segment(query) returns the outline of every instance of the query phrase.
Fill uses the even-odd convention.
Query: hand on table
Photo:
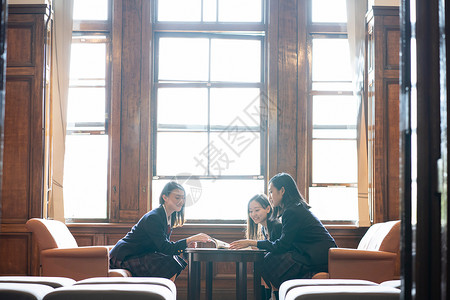
[[[188,240],[186,241],[188,245],[192,243],[201,242],[201,243],[205,243],[211,241],[212,241],[211,237],[206,234],[202,233],[198,233],[200,234],[197,234],[186,239]]]
[[[230,249],[232,249],[236,250],[246,248],[250,246],[255,247],[257,246],[257,242],[256,240],[242,239],[243,240],[238,240],[231,243],[230,245]]]

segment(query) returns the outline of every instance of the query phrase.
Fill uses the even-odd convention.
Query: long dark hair
[[[302,203],[305,207],[310,208],[310,207],[306,202],[300,192],[295,181],[292,176],[286,173],[278,173],[269,180],[269,184],[272,184],[277,190],[281,190],[284,186],[284,193],[282,197],[280,206],[274,207],[274,211],[273,213],[275,217],[279,217],[284,211],[286,207],[297,204]]]
[[[273,210],[271,205],[266,195],[264,194],[257,194],[250,199],[248,203],[248,214],[246,235],[247,239],[258,240],[260,239],[261,235],[260,233],[258,224],[255,223],[250,216],[250,210],[249,212],[251,202],[254,201],[258,202],[262,207],[264,209],[265,209],[269,206],[270,207],[270,211],[268,214],[267,219],[271,218]]]
[[[168,197],[171,192],[176,189],[182,190],[185,196],[186,194],[184,187],[180,184],[174,181],[169,181],[164,187],[161,192],[160,199],[159,197],[159,202],[162,206],[165,202],[163,197],[164,195]],[[185,221],[185,204],[184,204],[179,212],[176,211],[172,213],[171,218],[171,227],[173,228],[178,227],[183,225]]]

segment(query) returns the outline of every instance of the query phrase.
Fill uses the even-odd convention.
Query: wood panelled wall
[[[399,182],[399,137],[399,64],[400,30],[399,11],[398,7],[384,7],[380,6],[372,8],[367,15],[367,51],[366,55],[367,63],[367,85],[366,89],[368,93],[368,142],[369,198],[373,212],[372,219],[374,223],[400,219]]]
[[[0,274],[21,275],[36,273],[38,269],[38,263],[36,247],[31,241],[31,235],[25,230],[25,222],[31,217],[43,217],[43,208],[46,202],[47,168],[43,166],[45,158],[48,154],[49,148],[48,130],[49,118],[48,70],[49,66],[51,17],[49,9],[46,5],[9,5],[8,10],[7,37],[7,58],[6,81],[3,173],[0,239]]]
[[[151,151],[151,75],[152,32],[150,0],[113,0],[111,106],[109,135],[111,146],[109,163],[111,170],[109,183],[110,211],[110,224],[68,224],[80,246],[95,245],[111,245],[117,242],[150,207]],[[38,252],[35,243],[31,244],[31,234],[26,231],[24,224],[29,217],[43,217],[43,160],[42,128],[43,78],[29,76],[42,76],[42,72],[36,74],[35,60],[43,58],[44,44],[45,14],[31,17],[25,15],[15,16],[10,11],[10,21],[8,29],[8,55],[15,43],[23,45],[8,57],[8,63],[17,55],[30,56],[24,66],[16,67],[8,65],[5,135],[5,145],[15,150],[15,155],[5,150],[5,173],[21,175],[14,181],[10,180],[9,186],[4,184],[3,211],[0,239],[0,275],[38,274]],[[308,84],[307,61],[307,0],[268,0],[269,15],[267,45],[268,68],[267,77],[269,104],[268,178],[281,171],[290,173],[296,180],[301,191],[305,194],[308,186],[307,137],[307,88]],[[187,224],[183,227],[175,229],[172,238],[176,240],[200,232],[204,232],[226,241],[233,241],[244,237],[244,225],[199,225]],[[230,299],[234,297],[234,264],[222,263],[214,271],[216,281],[214,283],[215,299]],[[340,247],[355,248],[366,229],[352,226],[334,226],[328,228]],[[187,290],[187,272],[183,272],[176,282],[180,299],[185,299]],[[14,18],[19,18],[21,31],[31,22],[31,30],[18,33],[15,28]],[[392,204],[383,202],[383,210]],[[398,205],[398,200],[392,200],[393,206]],[[7,93],[15,99],[10,101]]]

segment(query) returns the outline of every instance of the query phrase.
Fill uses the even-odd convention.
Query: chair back
[[[394,253],[399,253],[400,247],[400,220],[391,221],[380,223],[375,224],[371,226],[361,240],[358,246],[358,250],[369,250],[382,251]]]
[[[27,221],[26,225],[27,229],[31,231],[35,236],[39,245],[40,250],[43,250],[57,248],[74,248],[78,247],[77,243],[75,239],[65,224],[59,221],[55,220],[50,220],[34,218]]]

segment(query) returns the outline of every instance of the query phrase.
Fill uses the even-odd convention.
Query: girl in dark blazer
[[[273,217],[273,209],[266,195],[262,194],[257,194],[250,199],[248,203],[248,215],[246,236],[248,240],[267,240],[274,241],[281,237],[282,225],[278,219]],[[265,299],[271,299],[271,287],[263,281],[262,283],[265,287]]]
[[[294,180],[289,174],[283,173],[279,173],[269,180],[269,198],[274,208],[274,215],[282,219],[281,237],[274,241],[266,240],[253,241],[251,240],[242,240],[231,243],[231,249],[238,249],[250,246],[254,246],[268,251],[264,258],[263,273],[263,279],[277,290],[282,282],[290,279],[301,278],[311,278],[315,273],[327,271],[328,267],[328,248],[337,247],[334,240],[317,217],[311,213],[310,208],[301,195]],[[278,292],[274,293],[278,299]]]
[[[185,192],[184,188],[179,184],[173,181],[166,184],[161,193],[159,201],[161,206],[152,210],[144,215],[121,240],[119,240],[110,252],[110,268],[120,268],[129,270],[133,276],[142,277],[161,277],[175,279],[186,266],[188,264],[179,256],[187,247],[187,245],[196,242],[207,242],[211,240],[209,236],[202,233],[174,242],[170,242],[170,236],[173,228],[184,225]]]

